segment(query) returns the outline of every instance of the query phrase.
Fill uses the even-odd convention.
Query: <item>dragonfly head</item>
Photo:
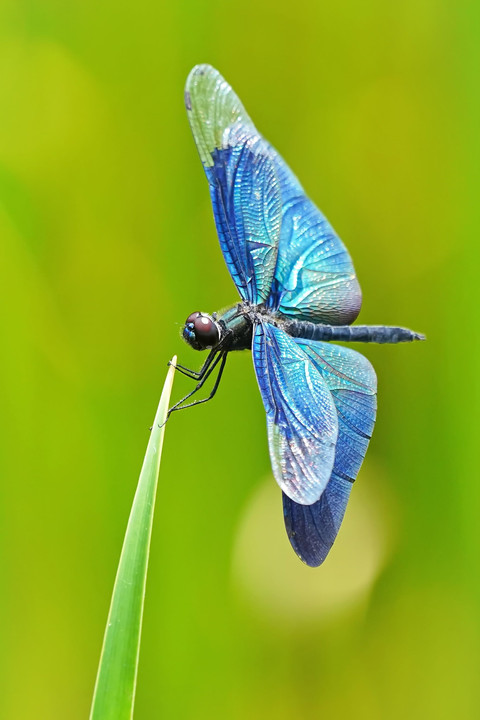
[[[183,331],[183,338],[190,346],[197,350],[203,350],[215,347],[218,343],[221,335],[221,331],[219,326],[214,317],[208,314],[200,312],[194,312],[187,317]]]

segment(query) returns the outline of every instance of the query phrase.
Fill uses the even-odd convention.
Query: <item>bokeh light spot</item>
[[[273,477],[269,477],[258,489],[247,506],[239,528],[234,556],[234,578],[249,603],[274,622],[289,620],[295,624],[328,618],[348,610],[364,601],[382,569],[391,551],[397,512],[381,481],[381,473],[370,464],[361,474],[361,484],[354,488],[342,527],[330,554],[320,568],[309,568],[298,559],[290,546],[283,524],[281,496]]]

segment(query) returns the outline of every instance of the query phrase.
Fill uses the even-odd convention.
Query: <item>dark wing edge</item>
[[[325,343],[324,342],[295,340],[308,355],[311,361],[323,376],[332,394],[338,416],[338,436],[332,473],[325,490],[317,502],[309,506],[299,505],[283,493],[283,506],[286,531],[294,551],[305,564],[315,568],[324,562],[335,540],[344,516],[352,485],[356,478],[365,455],[374,428],[377,404],[377,384],[374,369],[365,357],[351,349]]]

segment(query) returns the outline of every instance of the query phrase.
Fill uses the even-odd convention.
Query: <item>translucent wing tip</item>
[[[201,63],[194,66],[190,72],[187,80],[187,84],[195,75],[200,76],[213,73],[214,74],[219,75],[219,73],[214,67],[207,63]]]
[[[185,104],[189,120],[196,144],[203,164],[207,168],[213,165],[212,152],[223,147],[224,133],[239,121],[252,124],[242,104],[230,86],[216,69],[208,64],[198,64],[192,69],[187,78],[185,89]]]
[[[218,71],[209,64],[198,64],[192,68],[187,78],[185,88],[185,103],[187,110],[192,110],[191,99],[191,88],[197,84],[199,79],[206,75],[212,77],[212,76],[221,77]]]
[[[209,64],[199,64],[194,66],[187,77],[184,94],[185,106],[188,111],[192,111],[192,88],[194,88],[199,78],[208,74],[215,74],[218,76],[219,73]]]

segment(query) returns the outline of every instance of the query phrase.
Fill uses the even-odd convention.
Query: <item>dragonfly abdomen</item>
[[[352,342],[391,343],[411,342],[418,340],[424,340],[425,336],[406,328],[378,325],[380,326],[356,325],[358,326],[343,325],[337,326],[317,324],[306,321],[286,321],[282,328],[291,336],[310,340]]]

